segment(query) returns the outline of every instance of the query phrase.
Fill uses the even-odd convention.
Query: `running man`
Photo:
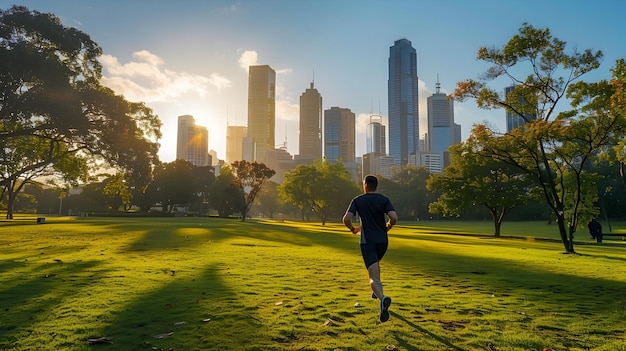
[[[361,233],[360,238],[360,244],[363,259],[368,272],[370,282],[370,286],[376,298],[380,299],[380,321],[385,323],[389,318],[389,307],[391,303],[391,298],[383,294],[383,288],[380,276],[379,262],[383,257],[387,250],[388,246],[388,237],[387,233],[397,221],[397,214],[389,199],[384,195],[376,193],[378,183],[378,179],[372,175],[367,175],[364,179],[363,185],[364,193],[354,198],[351,202],[343,218],[344,225],[354,234]],[[352,218],[357,214],[360,216],[361,228],[355,228],[352,223]]]

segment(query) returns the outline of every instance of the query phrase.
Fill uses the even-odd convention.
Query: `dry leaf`
[[[169,333],[165,333],[154,336],[155,339],[164,339],[164,338],[172,336],[175,333],[171,332]]]

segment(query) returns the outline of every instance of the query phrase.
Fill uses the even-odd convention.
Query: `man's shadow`
[[[413,328],[439,342],[447,347],[447,350],[466,351],[466,350],[453,344],[447,339],[419,326],[416,324],[408,320],[403,316],[394,311],[390,311],[390,315],[391,315],[397,319],[402,321]],[[410,344],[402,338],[396,336],[396,340],[398,340],[399,345],[405,349],[411,351],[418,351],[422,350]]]

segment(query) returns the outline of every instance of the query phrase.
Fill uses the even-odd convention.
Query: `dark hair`
[[[368,175],[364,178],[364,182],[367,186],[368,190],[370,190],[374,191],[377,189],[378,181],[377,177],[373,175]]]

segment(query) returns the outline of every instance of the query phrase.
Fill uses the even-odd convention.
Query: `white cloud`
[[[294,104],[287,100],[276,100],[276,118],[287,121],[299,121],[299,104]]]
[[[130,101],[156,102],[173,101],[189,93],[194,93],[201,97],[205,96],[209,93],[211,85],[219,91],[224,88],[230,87],[231,83],[229,79],[217,73],[212,73],[209,77],[170,70],[163,68],[165,64],[164,59],[145,50],[133,53],[134,61],[121,64],[116,57],[109,55],[102,55],[100,60],[107,74],[102,78],[102,84],[125,96]]]
[[[256,65],[258,59],[258,55],[256,51],[244,51],[240,57],[239,60],[239,64],[241,68],[242,68],[248,72],[249,70],[249,66]]]

